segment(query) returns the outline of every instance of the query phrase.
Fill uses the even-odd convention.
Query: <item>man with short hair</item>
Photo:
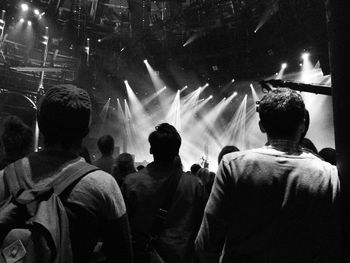
[[[124,201],[117,183],[112,176],[98,169],[86,175],[64,192],[64,196],[60,196],[68,216],[70,237],[71,241],[74,263],[80,263],[92,262],[92,256],[94,248],[99,240],[103,242],[103,250],[108,262],[132,262],[132,253],[128,221]],[[44,137],[44,149],[18,161],[24,164],[25,174],[17,174],[20,178],[19,183],[26,182],[25,187],[30,189],[49,184],[60,176],[64,172],[79,162],[85,162],[78,154],[84,137],[88,134],[91,115],[91,101],[87,92],[72,85],[59,85],[48,90],[42,99],[38,112],[38,122],[40,130]],[[6,174],[1,170],[0,175],[0,202],[7,198],[10,190]]]
[[[262,132],[267,134],[267,144],[262,148],[232,153],[225,155],[219,166],[218,172],[204,214],[202,224],[195,243],[196,250],[202,262],[269,262],[274,263],[285,262],[337,262],[339,258],[339,234],[338,209],[339,181],[336,168],[308,152],[304,152],[298,143],[304,131],[305,106],[301,96],[296,92],[289,89],[282,88],[273,90],[264,96],[259,104],[260,128]]]
[[[114,140],[112,136],[108,134],[99,138],[97,144],[98,148],[102,155],[99,159],[94,162],[94,166],[95,165],[104,171],[108,173],[112,174],[112,169],[115,161],[112,155],[113,155],[114,149]]]
[[[175,193],[171,198],[171,204],[165,217],[164,223],[160,230],[160,234],[155,243],[155,248],[164,261],[168,263],[183,263],[192,262],[194,249],[193,248],[194,240],[199,227],[204,209],[206,197],[205,188],[198,178],[193,176],[184,176],[180,157],[178,156],[181,143],[181,137],[175,128],[167,123],[162,123],[149,135],[150,151],[154,158],[154,162],[150,163],[147,167],[136,173],[128,175],[125,179],[122,189],[125,200],[127,206],[132,234],[135,244],[134,248],[136,263],[148,263],[147,259],[141,255],[150,236],[156,234],[153,229],[160,226],[155,225],[157,213],[167,197],[167,193],[172,192],[169,188],[168,183],[179,175],[178,184]]]

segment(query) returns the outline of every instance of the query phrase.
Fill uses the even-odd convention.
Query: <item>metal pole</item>
[[[349,83],[350,69],[348,64],[350,60],[350,40],[349,36],[350,28],[350,21],[349,17],[350,9],[350,0],[325,0],[327,13],[329,41],[330,45],[330,59],[332,82],[332,90],[335,136],[335,142],[337,154],[337,165],[341,182],[342,196],[342,210],[343,228],[342,232],[343,236],[343,253],[348,250],[350,243],[350,184],[350,109],[349,105],[350,99],[350,87]],[[343,258],[343,262],[350,262],[350,258],[344,253]]]

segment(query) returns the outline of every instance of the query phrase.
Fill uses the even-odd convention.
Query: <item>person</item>
[[[195,176],[197,175],[197,173],[201,168],[202,167],[198,164],[197,163],[193,164],[190,168],[191,174]]]
[[[327,162],[333,165],[336,165],[336,150],[333,148],[328,147],[321,149],[319,153],[319,156],[325,160]]]
[[[214,180],[215,176],[215,173],[214,175],[206,168],[200,168],[196,174],[200,180],[201,180],[205,187],[208,194],[210,194]]]
[[[104,254],[109,262],[132,262],[132,251],[129,227],[125,204],[117,183],[111,175],[101,170],[97,170],[87,174],[76,183],[61,198],[68,217],[72,252],[74,263],[91,262],[93,250],[98,241],[102,241]],[[26,175],[21,175],[32,188],[48,184],[58,178],[60,174],[79,162],[86,162],[83,158],[78,156],[83,138],[88,134],[91,115],[91,102],[87,92],[72,85],[67,84],[55,86],[48,90],[42,99],[38,111],[38,122],[39,128],[44,138],[44,150],[33,153],[20,161],[27,163]],[[4,171],[0,171],[0,203],[10,194]]]
[[[339,181],[336,167],[325,162],[310,152],[305,152],[299,145],[301,135],[304,130],[304,122],[305,106],[301,96],[296,92],[286,88],[278,88],[269,92],[261,99],[258,110],[260,119],[259,125],[262,132],[267,134],[267,144],[261,148],[231,153],[224,156],[219,166],[210,197],[206,206],[201,227],[195,242],[197,253],[202,262],[271,262],[275,263],[284,262],[338,262],[340,253],[339,248]]]
[[[121,187],[124,181],[126,176],[132,173],[136,172],[135,166],[134,163],[134,159],[132,155],[128,153],[121,153],[116,159],[115,164],[113,170],[113,175],[114,177],[117,181],[119,186]]]
[[[1,139],[4,149],[5,155],[3,159],[0,164],[0,170],[4,168],[9,164],[14,162],[17,160],[22,158],[27,155],[35,149],[33,149],[34,145],[33,144],[34,138],[32,129],[25,124],[21,119],[16,116],[8,116],[4,122],[4,130]]]
[[[102,155],[99,159],[94,162],[94,165],[106,172],[112,174],[112,170],[115,161],[113,157],[114,147],[114,140],[112,136],[108,134],[99,138],[97,143],[99,150],[100,151]]]
[[[139,172],[126,176],[122,189],[129,215],[132,234],[134,240],[135,262],[139,262],[146,263],[146,259],[139,256],[138,251],[143,250],[143,245],[152,234],[152,229],[156,220],[156,215],[165,198],[166,193],[170,191],[167,184],[176,176],[180,178],[168,212],[165,218],[164,226],[159,237],[156,242],[155,247],[158,253],[165,262],[170,263],[180,262],[184,263],[192,261],[194,254],[193,246],[195,237],[198,231],[204,209],[206,197],[205,189],[199,178],[192,176],[184,176],[180,157],[178,156],[181,143],[181,137],[175,128],[171,124],[164,123],[157,126],[155,130],[149,136],[150,152],[155,160]]]
[[[232,145],[227,145],[223,147],[218,156],[218,163],[219,165],[221,161],[223,157],[223,156],[229,153],[239,151],[239,150],[236,146]]]

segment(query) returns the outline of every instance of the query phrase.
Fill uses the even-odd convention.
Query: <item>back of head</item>
[[[38,122],[40,130],[44,136],[46,146],[60,144],[65,147],[68,148],[76,144],[81,144],[81,140],[88,134],[90,121],[91,109],[91,102],[88,93],[84,90],[69,84],[57,85],[48,90],[42,99],[40,105],[38,112]]]
[[[313,142],[309,139],[307,138],[303,138],[300,143],[300,146],[307,149],[308,150],[316,154],[318,153],[318,151],[316,147]]]
[[[197,173],[201,168],[202,167],[198,164],[193,164],[190,169],[192,174],[194,175],[198,174]]]
[[[21,158],[28,154],[32,150],[33,144],[33,133],[32,129],[25,124],[22,120],[15,116],[10,116],[5,119],[4,126],[4,131],[1,138],[3,143],[4,149],[7,156]]]
[[[218,161],[219,165],[221,161],[223,157],[223,156],[229,153],[239,151],[239,150],[236,146],[230,145],[226,145],[228,146],[224,146],[220,152],[218,156]]]
[[[290,89],[286,88],[279,88],[273,90],[269,92],[263,97],[259,103],[259,113],[261,124],[265,130],[268,135],[273,138],[285,138],[294,137],[296,134],[300,125],[303,123],[305,115],[305,106],[302,98],[300,94]]]
[[[131,173],[136,172],[135,166],[134,164],[134,160],[132,155],[128,153],[121,153],[116,159],[115,164],[114,175],[119,177],[123,177]]]
[[[336,150],[332,148],[323,148],[319,153],[320,156],[327,162],[333,165],[336,165]]]
[[[100,137],[97,143],[98,147],[100,151],[103,155],[112,155],[114,150],[114,140],[112,136],[108,134],[109,135],[105,135],[101,137]]]
[[[155,131],[153,131],[149,136],[149,141],[151,148],[151,154],[153,154],[155,160],[163,162],[173,161],[177,155],[178,156],[181,143],[181,138],[175,127],[167,123],[163,123],[155,127]]]

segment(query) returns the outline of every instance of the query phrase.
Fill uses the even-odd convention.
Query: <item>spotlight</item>
[[[29,26],[33,25],[32,24],[32,23],[29,19],[27,22],[28,27]]]
[[[164,85],[164,89],[167,89],[166,85],[165,87]]]
[[[252,83],[250,83],[250,88],[252,88],[253,90],[254,87]]]
[[[22,3],[21,6],[22,11],[25,11],[23,12],[28,11],[29,7],[28,4]]]
[[[301,68],[303,65],[302,63],[299,64]]]
[[[125,82],[123,83],[128,84],[128,81],[126,80],[123,81]]]
[[[24,19],[22,18],[19,20],[22,24],[24,21]]]
[[[282,69],[286,69],[288,65],[286,64],[288,63],[282,63],[281,67]]]
[[[214,97],[211,95],[210,94],[209,99],[212,99]]]
[[[235,79],[232,79],[231,82],[234,83],[235,81]]]
[[[34,9],[34,13],[37,17],[38,15],[39,17],[40,13],[38,9]]]
[[[100,43],[102,40],[100,39],[96,40]]]
[[[311,54],[306,52],[302,54],[302,59],[305,60],[309,58],[310,55]]]
[[[146,65],[148,63],[147,59],[146,59],[143,61]]]

